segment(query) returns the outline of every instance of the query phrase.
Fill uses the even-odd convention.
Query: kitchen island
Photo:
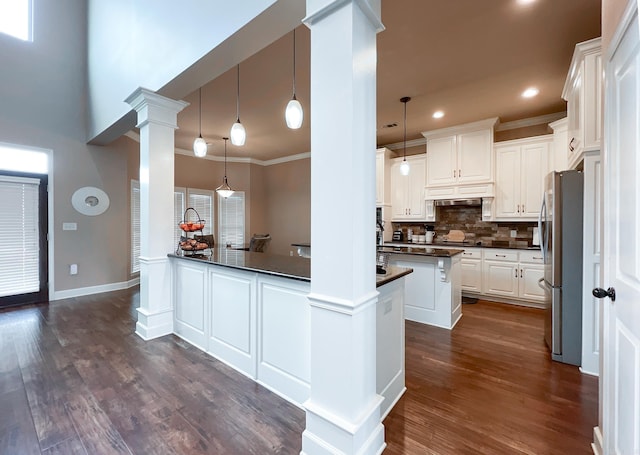
[[[211,250],[211,254],[192,257],[170,254],[172,276],[173,332],[187,341],[299,406],[308,399],[310,386],[310,306],[307,296],[310,291],[310,260],[306,258],[275,255],[217,248]],[[385,275],[375,275],[379,293],[376,311],[376,392],[383,397],[380,414],[385,416],[405,391],[404,374],[404,308],[403,304],[405,277],[413,271],[409,268],[389,267]]]
[[[452,329],[462,316],[461,275],[461,255],[464,250],[449,248],[430,248],[426,246],[382,246],[378,248],[378,253],[389,254],[389,262],[392,266],[413,268],[414,273],[407,277],[405,287],[405,318],[414,321],[445,328]]]

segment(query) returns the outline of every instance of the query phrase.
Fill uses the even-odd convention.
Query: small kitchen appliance
[[[392,240],[395,242],[402,242],[404,239],[403,231],[401,230],[395,230],[393,233]]]

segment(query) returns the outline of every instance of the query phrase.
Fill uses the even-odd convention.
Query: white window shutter
[[[244,247],[245,239],[244,240],[245,224],[245,193],[241,191],[235,191],[232,195],[227,198],[218,197],[219,205],[218,209],[219,219],[218,225],[219,227],[219,244],[223,247],[228,245],[240,248]]]
[[[0,297],[40,291],[39,262],[39,180],[31,178],[0,176]]]
[[[180,240],[180,237],[185,233],[180,229],[179,224],[183,219],[184,213],[186,209],[186,189],[181,187],[175,187],[174,192],[174,244],[177,246]]]
[[[131,180],[131,273],[135,273],[140,271],[140,265],[139,260],[141,248],[140,233],[140,188],[139,181],[135,180]]]
[[[193,189],[189,188],[187,190],[187,207],[192,207],[197,211],[201,219],[205,220],[205,225],[202,231],[202,235],[212,234],[213,232],[214,219],[213,208],[213,198],[214,192],[210,190]],[[196,214],[191,211],[190,210],[188,216],[190,220],[195,221]]]

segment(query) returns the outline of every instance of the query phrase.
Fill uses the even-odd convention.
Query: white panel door
[[[523,145],[521,149],[521,174],[522,178],[520,194],[520,216],[537,220],[540,210],[544,188],[544,179],[548,171],[549,143]]]
[[[540,286],[538,282],[544,275],[544,266],[542,265],[520,264],[519,279],[519,297],[525,299],[543,302],[545,299],[545,295],[544,291]]]
[[[486,129],[484,130],[460,134],[457,137],[458,142],[457,146],[458,150],[458,162],[457,179],[459,183],[464,183],[487,182],[492,180],[492,168],[493,164],[492,155],[492,143],[491,130]]]
[[[496,147],[496,187],[495,218],[513,218],[519,216],[520,196],[520,175],[521,171],[520,158],[520,146],[510,146],[508,147]]]
[[[604,185],[604,227],[603,274],[602,287],[615,290],[615,295],[603,300],[603,334],[602,409],[604,448],[604,454],[640,454],[640,166],[640,42],[637,12],[637,3],[633,1],[634,13],[622,19],[621,27],[624,32],[620,40],[615,36],[611,43],[612,49],[606,70],[605,146],[603,151]]]
[[[427,142],[427,186],[450,185],[456,183],[457,168],[456,136],[449,136],[444,138],[430,139]]]
[[[411,167],[409,178],[409,182],[407,198],[407,203],[409,210],[409,217],[415,219],[424,220],[426,216],[426,208],[424,192],[425,184],[425,159],[423,158],[411,157],[410,163]]]
[[[482,293],[482,261],[479,259],[469,259],[461,258],[461,265],[462,274],[461,279],[461,287],[463,291],[467,291],[475,293]]]
[[[489,261],[485,260],[483,266],[483,281],[486,295],[495,295],[509,297],[518,297],[518,289],[517,264],[509,262],[495,261]]]

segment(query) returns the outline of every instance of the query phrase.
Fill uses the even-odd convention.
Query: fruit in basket
[[[179,224],[180,229],[184,231],[188,231],[187,224],[183,222]]]

